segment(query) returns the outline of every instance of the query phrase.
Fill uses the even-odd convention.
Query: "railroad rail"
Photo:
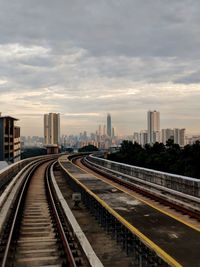
[[[30,165],[46,158],[50,158],[55,157],[57,156],[48,155],[44,155],[46,156],[42,156],[32,157],[27,159],[21,160],[11,165],[4,168],[5,169],[0,170],[0,195],[2,194],[7,186],[17,174],[27,166],[30,164]]]
[[[105,267],[115,266],[116,267],[136,267],[133,261],[132,256],[127,255],[116,242],[104,229],[83,203],[81,200],[78,204],[79,205],[75,205],[73,198],[71,197],[74,193],[60,167],[58,163],[56,163],[53,168],[53,172],[57,185],[59,189],[62,193],[62,198],[64,198],[69,206],[66,211],[67,213],[72,212],[78,223],[78,227],[76,227],[74,222],[72,223],[74,227],[74,231],[82,242],[84,240],[81,233],[79,229],[81,227],[82,232],[85,234],[93,249],[100,260]],[[89,250],[86,255],[93,255]],[[97,266],[94,261],[91,265],[93,266]],[[87,243],[84,242],[87,247]]]
[[[59,158],[59,163],[67,180],[73,191],[80,192],[84,203],[99,222],[102,227],[124,248],[128,255],[132,255],[136,266],[178,266],[199,267],[199,253],[198,248],[200,244],[200,229],[182,220],[176,216],[173,216],[155,206],[140,201],[129,193],[121,189],[108,181],[102,180],[94,174],[87,172],[74,164],[66,157]]]
[[[0,262],[2,267],[9,266],[60,266],[78,267],[81,266],[93,266],[89,263],[94,261],[97,267],[102,267],[102,265],[91,248],[87,248],[90,252],[88,257],[84,253],[80,244],[74,233],[73,225],[69,224],[69,220],[65,209],[67,204],[63,200],[56,187],[51,167],[55,159],[47,162],[41,161],[33,164],[24,172],[10,191],[6,201],[4,201],[0,214]],[[79,235],[82,229],[79,229]]]
[[[14,204],[18,192],[23,183],[25,178],[32,169],[49,160],[58,157],[54,155],[52,156],[45,156],[32,158],[32,161],[31,161],[20,170],[11,180],[7,180],[6,185],[6,186],[3,192],[1,192],[0,199],[0,234],[1,232],[6,220],[10,213],[11,209]],[[23,166],[23,164],[21,165],[20,161],[18,166]],[[13,169],[11,165],[11,170],[9,167],[9,172]],[[7,168],[4,173],[7,174]],[[3,177],[7,177],[5,176],[3,172]],[[15,167],[14,165],[14,171],[15,169],[16,165]]]
[[[127,173],[132,166],[109,161],[92,156],[88,157],[84,157],[82,162],[88,167],[103,175],[117,183],[148,197],[157,201],[165,205],[170,206],[174,209],[178,210],[182,213],[187,214],[191,217],[195,218],[200,221],[200,198],[192,195],[177,191],[168,187],[164,186],[164,182],[156,183],[151,180],[139,178]],[[194,186],[198,186],[196,182],[197,178],[192,181],[196,183]],[[165,176],[159,178],[160,180],[165,179]],[[121,169],[122,169],[121,164],[124,168],[122,173]],[[125,167],[128,169],[125,172]],[[152,176],[151,170],[149,170],[151,174]],[[177,181],[175,178],[175,184]],[[189,181],[193,179],[191,178]]]
[[[59,188],[54,175],[54,166],[56,165],[56,161],[51,167],[50,169],[51,181],[52,185],[57,196],[57,201],[60,205],[62,208],[62,210],[66,216],[67,222],[71,229],[72,229],[72,233],[75,240],[76,239],[79,244],[81,244],[81,247],[88,260],[91,267],[103,267],[102,263],[96,255],[93,249],[87,239],[85,235],[80,227],[66,201],[61,192],[60,188]]]

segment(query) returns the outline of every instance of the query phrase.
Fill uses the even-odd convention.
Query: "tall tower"
[[[58,145],[60,142],[60,114],[58,113],[51,113],[47,114],[44,114],[44,133],[45,145]]]
[[[107,117],[107,134],[111,139],[112,133],[111,119],[111,116],[108,112]]]
[[[162,129],[162,135],[161,133],[162,138],[162,142],[165,146],[166,144],[169,139],[174,140],[174,130],[169,128],[165,129]]]
[[[106,134],[106,125],[103,125],[103,136],[107,135]]]
[[[184,147],[185,143],[185,129],[182,129],[174,128],[174,143],[177,144],[178,144],[182,147]]]
[[[148,111],[147,116],[147,123],[148,143],[151,144],[155,143],[160,141],[160,113],[157,111]]]

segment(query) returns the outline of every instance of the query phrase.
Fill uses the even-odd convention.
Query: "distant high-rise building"
[[[133,142],[135,142],[139,144],[140,142],[140,133],[136,132],[134,132],[133,137]]]
[[[106,125],[103,125],[103,136],[107,135],[106,134]]]
[[[45,145],[59,145],[60,141],[60,114],[58,113],[50,113],[44,115],[44,141]]]
[[[17,121],[18,120],[14,118],[9,116],[1,116],[1,113],[0,115],[0,161],[5,161],[13,163],[19,161],[20,159],[21,152],[20,137],[20,127],[16,126],[15,125],[15,121]]]
[[[86,142],[87,138],[87,132],[85,130],[83,133],[83,138]]]
[[[200,141],[200,135],[195,135],[191,136],[186,136],[185,139],[185,144],[190,144],[190,145],[195,143],[196,141]]]
[[[142,130],[140,133],[140,141],[139,142],[141,146],[145,146],[147,144],[148,140],[148,135],[146,130]]]
[[[177,144],[178,144],[183,147],[185,144],[185,129],[182,129],[174,128],[174,143]]]
[[[112,127],[112,136],[114,139],[116,132],[115,134],[115,129],[116,128]]]
[[[160,142],[160,113],[157,111],[148,111],[147,116],[147,123],[148,143],[150,144],[154,144],[156,142]]]
[[[181,129],[177,128],[172,129],[168,128],[169,129],[162,129],[162,140],[163,144],[167,145],[166,144],[167,140],[172,139],[176,145],[177,144],[178,144],[183,147],[184,146],[186,142],[184,141],[186,140],[185,135],[185,129]]]
[[[107,116],[107,134],[111,139],[112,135],[112,131],[111,120],[111,116],[109,113]]]
[[[165,146],[166,144],[166,143],[169,139],[174,140],[174,130],[169,128],[165,129],[162,129],[161,133],[162,131],[162,142]]]

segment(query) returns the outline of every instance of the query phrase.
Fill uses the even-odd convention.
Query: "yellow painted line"
[[[68,156],[69,155],[63,155],[58,158],[58,159],[61,163],[61,161],[64,162],[68,162],[69,161]]]
[[[134,196],[129,192],[122,188],[117,185],[114,185],[108,181],[106,181],[102,179],[101,178],[96,176],[97,175],[92,174],[93,176],[102,181],[117,188],[118,190],[122,191],[127,194],[148,205],[162,213],[174,219],[191,228],[199,232],[200,232],[200,227],[193,225],[174,215],[169,212],[165,211],[158,207],[153,204],[149,203],[148,201],[144,200],[139,197],[134,195]],[[91,174],[90,173],[78,166],[71,162],[72,164],[81,170],[89,174]],[[113,183],[115,183],[114,181]],[[103,174],[102,175],[103,177]]]
[[[146,245],[151,249],[155,251],[157,255],[158,255],[166,262],[171,266],[174,267],[184,267],[173,258],[143,234],[136,228],[127,221],[120,215],[115,211],[104,201],[90,190],[75,177],[69,171],[64,168],[59,160],[58,161],[62,169],[78,184],[87,192],[93,197],[116,218],[126,227],[141,240],[142,240],[145,245]],[[70,162],[73,166],[74,164]]]

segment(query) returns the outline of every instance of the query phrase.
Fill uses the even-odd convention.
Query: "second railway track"
[[[66,172],[66,176],[70,177],[74,182],[76,188],[77,188],[76,184],[80,186],[80,190],[84,195],[84,191],[88,190],[91,196],[104,206],[114,215],[113,226],[113,232],[116,229],[115,220],[118,217],[127,229],[132,229],[129,231],[135,235],[139,234],[143,234],[140,240],[145,240],[149,247],[158,253],[159,257],[163,258],[171,266],[182,266],[195,267],[200,266],[199,263],[199,229],[198,222],[194,221],[190,221],[189,217],[183,218],[177,214],[167,210],[169,207],[164,207],[158,203],[153,204],[153,200],[145,200],[132,193],[130,189],[126,189],[107,179],[98,174],[94,171],[89,170],[85,171],[82,167],[78,167],[69,160],[65,160],[63,156],[63,159],[59,160],[61,168]],[[95,212],[101,221],[101,213],[96,212],[96,206],[91,206],[92,212]],[[107,227],[111,227],[109,223]]]
[[[138,186],[137,183],[131,182],[126,179],[122,179],[123,174],[117,176],[114,172],[106,170],[106,172],[100,165],[98,169],[98,167],[91,163],[83,158],[82,157],[81,162],[82,166],[84,166],[105,177],[105,178],[110,180],[117,184],[133,191],[134,191],[142,196],[144,196],[167,207],[169,207],[184,215],[188,215],[190,217],[196,219],[199,223],[200,221],[200,216],[199,209],[197,210],[193,204],[193,202],[191,205],[187,206],[186,207],[180,204],[179,203],[177,198],[175,202],[171,200],[174,200],[173,195],[169,195],[168,199],[167,197],[167,193],[163,194],[165,195],[159,194],[159,195],[143,186]],[[73,159],[78,162],[77,159]]]

